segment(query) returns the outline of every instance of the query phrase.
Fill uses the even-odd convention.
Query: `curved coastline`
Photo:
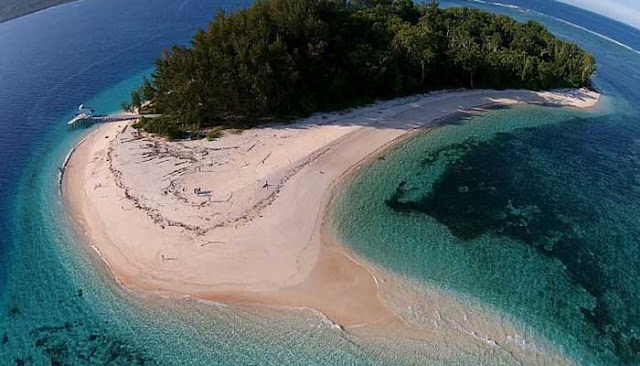
[[[243,220],[224,220],[201,233],[188,232],[186,225],[162,226],[151,214],[133,206],[133,211],[123,205],[120,221],[104,216],[114,211],[103,210],[95,203],[113,201],[118,190],[124,191],[118,199],[135,197],[149,207],[157,203],[134,185],[106,188],[88,185],[97,181],[114,184],[116,180],[104,180],[111,175],[103,169],[125,155],[110,155],[110,146],[129,137],[126,124],[101,125],[70,152],[60,177],[65,205],[82,235],[88,240],[120,284],[129,289],[173,297],[186,297],[225,303],[244,303],[312,309],[325,315],[337,328],[358,331],[364,327],[368,333],[383,334],[390,329],[409,337],[433,340],[434,336],[416,328],[390,307],[380,295],[382,281],[387,290],[395,285],[383,273],[379,280],[380,270],[336,242],[331,232],[331,220],[328,211],[335,192],[363,167],[403,141],[458,114],[494,105],[537,104],[591,108],[599,102],[599,94],[582,90],[535,93],[524,91],[470,91],[439,93],[384,102],[347,113],[313,117],[290,126],[274,127],[259,138],[288,129],[296,129],[293,135],[286,135],[285,147],[298,136],[302,136],[304,145],[311,139],[323,140],[307,149],[297,147],[297,159],[283,163],[276,153],[268,170],[265,161],[255,163],[255,169],[265,169],[266,191],[242,201],[246,191],[264,190],[261,179],[258,185],[243,176],[244,192],[238,192]],[[187,268],[164,270],[163,265],[178,263],[195,248],[209,248],[240,236],[242,242],[266,236],[282,242],[273,251],[263,248],[252,263],[248,255],[257,253],[255,246],[244,246],[231,253],[220,249],[197,256],[222,254],[225,260],[236,258],[250,263],[233,275],[220,273],[226,269],[202,271],[200,267],[222,262],[187,262]],[[191,240],[191,249],[175,251],[177,260],[161,254],[170,244],[155,247],[153,252],[128,247],[122,239],[132,233],[116,234],[118,230],[133,230],[115,225],[126,223],[133,228],[144,220],[152,222],[157,235],[165,240]],[[485,343],[484,348],[504,341],[463,327],[463,331],[455,331],[473,339],[463,349],[470,352],[476,349],[475,342]],[[321,193],[309,207],[288,217],[278,216],[278,212],[300,205],[300,200],[309,196],[304,184],[314,181],[311,191]],[[283,223],[288,230],[299,232],[297,236],[283,236],[294,240],[288,242],[273,228]],[[223,239],[203,245],[201,238],[212,234]],[[126,180],[131,168],[119,166],[119,178]],[[311,214],[307,224],[297,227],[290,225]],[[147,231],[131,237],[156,239]],[[161,213],[166,204],[162,201],[153,209]],[[271,192],[268,181],[271,177],[278,182]],[[276,266],[282,267],[274,276],[269,273]],[[241,282],[247,268],[251,269],[246,281]],[[138,217],[129,217],[128,212],[136,212]],[[175,246],[186,246],[176,241]],[[263,267],[254,269],[257,263]]]

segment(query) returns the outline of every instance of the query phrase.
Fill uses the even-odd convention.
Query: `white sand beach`
[[[334,241],[325,216],[334,190],[346,176],[354,172],[376,154],[419,130],[434,126],[442,119],[455,113],[493,104],[510,105],[525,103],[587,108],[595,106],[601,97],[598,93],[585,90],[573,90],[546,92],[478,90],[436,93],[382,102],[347,112],[318,115],[289,124],[267,126],[239,132],[228,131],[214,141],[168,141],[136,132],[128,122],[105,124],[93,130],[71,156],[66,167],[62,192],[70,213],[87,240],[99,251],[113,273],[123,285],[130,289],[180,297],[186,296],[223,302],[257,303],[316,309],[338,324],[351,329],[364,324],[403,323],[403,318],[381,300],[379,281],[373,274],[380,272]],[[507,338],[504,328],[489,339]]]

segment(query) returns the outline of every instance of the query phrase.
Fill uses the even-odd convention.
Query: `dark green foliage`
[[[140,118],[138,122],[132,126],[137,129],[142,129],[147,132],[156,134],[164,136],[171,140],[181,139],[186,135],[186,131],[177,124],[169,117],[161,116],[161,117],[150,119],[152,118]]]
[[[222,136],[222,132],[220,128],[215,128],[215,129],[208,131],[206,135],[207,140],[210,141],[214,140]]]
[[[189,139],[194,140],[200,140],[204,138],[205,138],[205,133],[201,131],[192,131],[189,135]]]
[[[142,102],[142,96],[140,91],[139,90],[135,90],[131,92],[131,98],[130,109],[137,108],[141,106]]]
[[[210,126],[229,126],[246,125],[247,121],[307,115],[316,111],[345,108],[381,99],[444,88],[513,88],[544,89],[588,86],[590,76],[595,72],[595,60],[576,46],[559,40],[537,22],[520,23],[508,18],[466,8],[440,9],[436,3],[419,7],[409,0],[366,0],[349,2],[322,0],[263,0],[255,3],[251,8],[228,15],[220,11],[206,31],[199,31],[194,37],[191,47],[174,47],[156,62],[156,71],[132,97],[131,106],[137,106],[142,100],[153,99],[155,111],[166,116],[145,130],[167,130],[161,124],[171,125],[180,130],[199,129]]]
[[[132,109],[132,105],[130,103],[126,102],[121,102],[120,104],[120,108],[125,111],[131,111]]]
[[[141,107],[145,101],[150,101],[155,96],[156,90],[149,79],[147,77],[143,77],[143,82],[141,86],[130,93],[130,102],[121,102],[121,108],[126,111],[133,111],[136,109]]]

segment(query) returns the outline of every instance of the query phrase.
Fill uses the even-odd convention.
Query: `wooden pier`
[[[98,123],[118,122],[137,119],[142,117],[147,118],[156,118],[160,116],[159,114],[144,114],[146,115],[131,113],[108,115],[95,115],[84,113],[82,113],[77,115],[72,119],[67,122],[68,129],[75,129],[87,125]]]

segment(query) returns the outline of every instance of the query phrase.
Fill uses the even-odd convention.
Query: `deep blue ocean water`
[[[553,18],[558,17],[605,35],[636,49],[640,48],[640,31],[590,13],[550,1],[505,1],[554,16],[476,2],[455,0],[442,2],[444,6],[473,6],[523,19],[539,20],[561,37],[578,43],[596,56],[600,67],[594,83],[609,97],[602,110],[588,113],[546,108],[519,108],[492,112],[471,122],[444,128],[432,139],[415,139],[382,163],[373,165],[358,181],[343,202],[354,202],[341,227],[341,234],[358,252],[391,269],[496,306],[535,328],[583,364],[640,364],[638,218],[640,163],[639,54]],[[83,0],[0,24],[0,268],[0,364],[124,364],[204,364],[208,365],[317,364],[454,364],[416,353],[408,359],[391,349],[383,349],[349,334],[336,333],[320,316],[305,312],[259,311],[248,308],[156,299],[151,303],[118,288],[99,262],[73,236],[57,193],[57,171],[70,147],[87,131],[67,132],[64,123],[79,103],[86,103],[104,113],[113,111],[153,66],[153,60],[170,44],[187,44],[196,28],[204,26],[218,8],[231,9],[247,5],[250,1],[162,0],[150,2]],[[364,229],[376,221],[382,228],[399,225],[394,235]],[[462,206],[493,215],[459,215]],[[490,181],[496,195],[472,188]],[[476,364],[461,354],[455,364]],[[452,204],[456,210],[437,209],[442,201]],[[388,241],[369,240],[376,233]],[[532,230],[517,230],[524,221]],[[425,245],[423,236],[438,237]],[[361,192],[358,187],[378,187]],[[502,362],[484,360],[485,365]],[[403,250],[392,247],[402,242]]]
[[[116,110],[129,89],[135,87],[144,72],[153,67],[153,63],[163,49],[175,43],[187,44],[197,28],[205,25],[211,18],[217,7],[224,6],[223,2],[201,1],[157,1],[150,12],[147,3],[120,1],[82,1],[47,10],[0,24],[0,135],[0,158],[4,165],[0,172],[0,195],[5,203],[14,201],[21,187],[18,183],[30,168],[25,165],[38,163],[32,160],[35,155],[47,153],[52,144],[69,138],[61,122],[72,114],[75,107],[122,81],[134,77],[128,84],[114,90],[111,95],[96,100],[94,105],[104,112]],[[11,235],[12,211],[15,204],[4,204],[0,209],[2,231]],[[0,240],[3,255],[7,255],[7,249],[12,246],[13,238],[4,236]],[[242,2],[233,3],[240,7]]]

